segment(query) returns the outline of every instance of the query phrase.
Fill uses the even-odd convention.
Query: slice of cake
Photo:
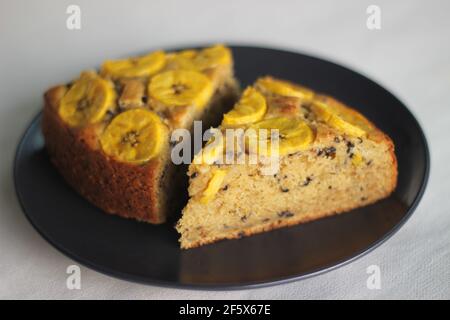
[[[192,248],[222,239],[232,239],[278,228],[302,223],[367,205],[386,197],[394,191],[397,179],[397,164],[392,141],[361,114],[331,97],[314,93],[313,91],[286,81],[264,77],[245,90],[240,100],[231,111],[224,115],[221,125],[211,139],[189,168],[189,192],[190,198],[176,227],[181,236],[181,248]],[[265,152],[263,147],[252,148],[252,142],[256,136],[257,147],[262,142],[267,142]],[[265,129],[277,134],[261,134],[259,129]],[[255,161],[250,161],[255,154],[260,157]],[[233,139],[227,139],[227,129]]]
[[[174,52],[155,51],[142,56],[119,60],[106,61],[98,73],[94,71],[83,72],[79,78],[67,85],[60,85],[46,91],[42,127],[46,146],[52,162],[71,186],[88,200],[106,212],[153,223],[161,223],[165,221],[174,201],[170,197],[178,196],[176,188],[184,186],[180,180],[185,174],[181,166],[175,166],[170,159],[170,133],[177,128],[191,129],[194,119],[202,119],[205,123],[216,125],[221,122],[221,116],[227,106],[231,106],[237,95],[238,87],[233,75],[233,62],[231,50],[221,44],[201,50],[189,50]]]

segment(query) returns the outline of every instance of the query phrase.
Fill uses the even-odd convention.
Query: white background
[[[130,299],[203,298],[338,298],[450,298],[450,145],[448,141],[450,130],[450,1],[265,1],[261,0],[119,1],[10,1],[0,0],[0,174],[0,298],[61,298],[74,299],[97,298]],[[415,213],[402,229],[378,249],[353,263],[332,272],[306,280],[273,287],[240,291],[190,291],[140,285],[111,278],[82,267],[82,290],[66,290],[66,267],[74,262],[55,250],[36,233],[23,216],[16,199],[12,179],[12,159],[20,136],[31,119],[42,106],[42,94],[49,85],[70,80],[83,69],[98,66],[102,60],[155,48],[189,45],[208,42],[227,42],[271,46],[306,52],[336,61],[367,75],[389,89],[408,105],[423,126],[431,147],[432,169],[427,191]],[[382,30],[372,32],[366,28],[366,7],[371,4],[379,5],[382,11]],[[79,4],[82,12],[82,29],[77,31],[66,30],[66,9],[69,4]],[[366,268],[373,263],[381,267],[382,290],[367,290],[366,285]]]

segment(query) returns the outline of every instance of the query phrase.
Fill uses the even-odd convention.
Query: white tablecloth
[[[450,92],[450,36],[449,1],[291,1],[232,0],[222,1],[195,0],[187,1],[105,1],[72,0],[56,1],[10,1],[0,1],[0,127],[1,165],[0,220],[0,298],[141,299],[193,298],[197,299],[220,298],[228,299],[241,298],[365,298],[450,298],[450,164]],[[52,84],[71,79],[82,69],[98,66],[106,58],[121,56],[154,48],[208,43],[225,42],[278,47],[306,52],[333,60],[366,74],[389,89],[407,104],[423,126],[431,148],[432,168],[428,188],[414,215],[401,230],[379,248],[360,259],[339,269],[307,280],[266,288],[238,291],[189,291],[134,284],[105,276],[85,267],[81,268],[81,290],[66,289],[66,267],[74,263],[45,242],[29,224],[22,213],[15,196],[12,175],[13,155],[20,136],[32,117],[41,107],[42,92]],[[67,30],[66,25],[68,4],[78,4],[81,9],[81,30]],[[367,8],[372,3],[381,8],[381,29],[374,31],[366,28]],[[381,272],[381,290],[369,290],[366,285],[368,265],[379,265]]]

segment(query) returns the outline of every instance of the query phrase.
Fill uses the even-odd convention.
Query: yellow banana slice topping
[[[267,153],[272,156],[272,149],[271,130],[278,129],[279,137],[278,141],[279,147],[278,151],[279,155],[284,155],[294,153],[306,149],[314,140],[314,134],[311,128],[307,124],[306,122],[299,118],[278,117],[263,120],[250,126],[251,129],[255,129],[258,140],[267,139]],[[265,129],[267,130],[265,135],[261,135],[261,129]]]
[[[174,70],[196,70],[196,68],[193,59],[197,54],[197,51],[193,50],[184,50],[182,51],[173,53],[169,55],[167,63],[169,69]]]
[[[286,81],[275,79],[271,77],[266,77],[258,79],[256,86],[262,88],[262,89],[271,93],[283,96],[295,97],[300,98],[307,101],[311,101],[313,99],[314,93],[313,91],[304,87],[297,85],[291,83]]]
[[[230,49],[222,45],[215,45],[215,46],[206,48],[199,51],[193,50],[186,50],[174,53],[168,58],[168,62],[169,68],[173,69],[184,70],[193,70],[202,71],[219,66],[224,65],[231,65],[232,61],[232,55]]]
[[[78,80],[73,83],[73,84],[60,101],[59,112],[60,117],[68,124],[73,127],[78,127],[83,126],[101,121],[108,109],[114,105],[115,93],[112,83],[99,77],[95,72],[83,72]]]
[[[264,116],[267,110],[267,106],[266,101],[263,95],[255,89],[249,86],[243,93],[241,98],[231,111],[224,115],[222,125],[225,126],[234,126],[248,124],[261,120]]]
[[[167,130],[158,115],[151,111],[141,108],[135,108],[124,112],[115,117],[105,130],[100,139],[102,148],[105,153],[118,161],[132,163],[142,163],[151,159],[160,153],[167,138]]]
[[[193,62],[197,69],[203,70],[221,65],[230,65],[232,61],[232,55],[230,49],[222,45],[215,45],[215,46],[203,49],[193,58]]]
[[[366,118],[356,111],[347,108],[338,104],[331,105],[319,100],[315,100],[312,105],[312,109],[315,113],[319,120],[323,121],[332,127],[349,135],[359,137],[364,137],[371,130],[372,126]]]
[[[103,74],[110,77],[115,78],[124,78],[143,77],[147,77],[153,75],[158,72],[164,67],[166,59],[164,51],[156,51],[141,57],[127,59],[117,60],[108,60],[104,62],[101,69]]]
[[[171,70],[158,74],[152,78],[148,87],[149,95],[156,100],[167,106],[188,106],[193,105],[200,109],[205,106],[213,95],[213,86],[211,81],[204,75],[199,72],[188,70]]]
[[[202,193],[200,198],[200,202],[205,204],[211,201],[219,190],[224,180],[227,173],[227,171],[222,169],[217,169],[219,170],[214,171],[212,176],[208,183],[206,188],[205,189]]]

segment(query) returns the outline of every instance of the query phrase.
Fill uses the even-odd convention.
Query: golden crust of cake
[[[307,124],[312,131],[314,138],[307,145],[298,143],[298,151],[281,154],[279,171],[272,175],[262,174],[263,164],[251,164],[247,162],[240,164],[215,163],[211,164],[192,164],[189,169],[190,182],[189,189],[190,199],[177,226],[182,249],[192,248],[224,239],[234,239],[277,228],[299,224],[346,211],[373,203],[390,195],[395,188],[397,181],[397,163],[392,140],[357,111],[329,96],[316,94],[310,90],[285,81],[289,85],[287,89],[280,86],[270,87],[272,80],[278,85],[280,80],[264,77],[269,80],[264,83],[270,90],[260,89],[261,79],[254,85],[265,97],[267,104],[266,112],[263,118],[240,127],[249,128],[273,118],[275,124],[284,123],[278,119],[296,119]],[[220,179],[214,179],[220,171]],[[294,92],[295,88],[300,88],[300,92]]]
[[[67,182],[81,195],[105,212],[152,223],[163,223],[170,211],[171,197],[175,182],[182,173],[180,167],[174,165],[170,160],[169,134],[174,128],[190,128],[193,120],[203,118],[211,124],[217,123],[219,114],[234,100],[238,90],[237,83],[233,76],[232,60],[223,61],[223,52],[226,59],[231,59],[231,52],[224,46],[217,46],[201,51],[193,51],[190,59],[181,59],[182,63],[189,63],[187,67],[175,65],[174,61],[183,53],[165,53],[165,66],[160,65],[161,52],[137,58],[105,62],[99,74],[85,71],[77,81],[68,85],[62,85],[49,89],[44,96],[45,103],[43,111],[42,129],[50,159]],[[122,148],[122,140],[116,141],[117,130],[122,130],[124,123],[119,124],[112,128],[113,121],[131,110],[138,110],[151,121],[138,131],[134,123],[130,123],[130,134],[121,138],[128,146]],[[164,86],[176,86],[181,95],[189,87],[198,87],[198,91],[186,93],[183,105],[175,105],[179,100],[168,94]],[[161,81],[158,89],[152,92],[149,88],[154,76],[172,72],[171,76],[176,83]],[[151,141],[147,141],[153,148],[146,146],[135,151],[134,147],[140,143],[139,139],[146,134],[155,139],[155,129],[158,129],[158,145]],[[158,100],[161,96],[174,102],[173,106]],[[91,109],[79,116],[77,108]],[[73,101],[81,95],[86,96],[74,106]],[[199,85],[191,80],[191,75],[203,83]],[[206,57],[201,55],[205,52],[209,53]],[[108,153],[106,153],[106,143],[108,143]],[[106,136],[108,129],[110,134]]]

